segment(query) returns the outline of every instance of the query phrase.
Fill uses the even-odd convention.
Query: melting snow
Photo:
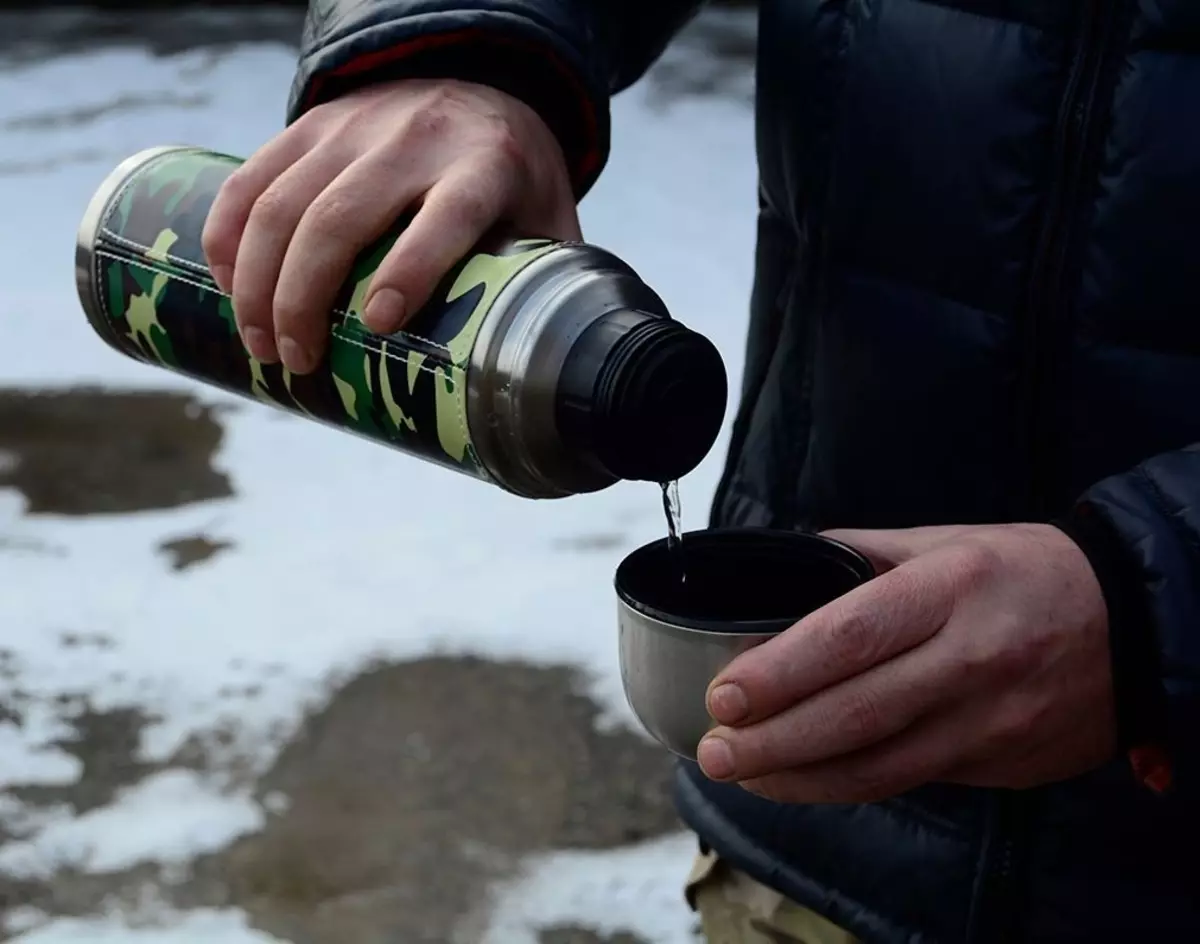
[[[233,480],[236,497],[168,512],[92,518],[22,517],[20,496],[0,489],[0,533],[9,543],[56,548],[56,555],[6,553],[0,624],[26,702],[21,726],[0,719],[0,784],[67,784],[80,774],[79,762],[54,747],[64,728],[49,705],[58,694],[86,692],[95,710],[135,704],[160,718],[143,739],[145,759],[167,759],[190,736],[234,716],[241,742],[261,768],[270,763],[280,724],[286,732],[335,683],[373,658],[460,652],[584,666],[611,721],[633,722],[620,694],[610,574],[626,551],[663,533],[656,487],[632,484],[561,502],[529,503],[364,442],[273,413],[117,356],[90,332],[74,294],[71,239],[90,194],[114,164],[143,147],[175,141],[247,155],[279,129],[294,58],[291,50],[265,45],[160,58],[133,49],[54,59],[0,74],[0,204],[0,374],[5,384],[41,387],[85,384],[197,391],[209,403],[234,404],[218,464]],[[711,336],[725,353],[736,391],[752,262],[755,194],[752,116],[742,97],[685,100],[659,111],[642,88],[615,103],[613,160],[582,210],[587,237],[631,262],[681,320]],[[31,833],[0,848],[0,868],[25,874],[42,874],[65,862],[98,872],[146,861],[183,862],[259,827],[262,811],[246,796],[220,793],[193,773],[171,769],[122,793],[112,805],[73,819],[64,812],[33,824],[20,808],[0,808],[0,820]],[[685,836],[609,853],[558,853],[533,864],[525,880],[501,891],[490,942],[534,941],[532,927],[556,922],[636,931],[657,944],[689,942],[691,916],[679,904],[679,882],[692,848]],[[120,916],[46,923],[35,913],[21,913],[22,943],[269,944],[234,912],[199,911],[163,917],[151,928]],[[235,549],[180,574],[172,573],[155,547],[166,539],[201,530]],[[685,527],[702,527],[724,449],[724,436],[704,465],[681,485]],[[103,109],[148,89],[175,89],[188,107]],[[620,545],[583,554],[560,550],[556,541],[580,535],[617,532]],[[62,631],[101,633],[113,641],[111,648],[63,650],[57,641]],[[72,125],[36,119],[66,110],[94,117]],[[221,690],[254,685],[258,697],[231,701]]]

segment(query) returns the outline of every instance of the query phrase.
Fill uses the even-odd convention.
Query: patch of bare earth
[[[93,388],[76,388],[67,390],[0,390],[0,453],[6,457],[0,468],[0,487],[14,487],[27,498],[26,514],[91,515],[173,508],[196,502],[227,497],[233,493],[227,477],[213,468],[212,461],[223,435],[214,410],[186,394],[170,392],[114,392]]]
[[[600,849],[625,845],[679,829],[666,789],[671,764],[662,751],[628,731],[599,732],[596,705],[580,691],[581,680],[573,670],[464,658],[431,658],[372,668],[347,683],[303,725],[256,787],[270,813],[265,830],[197,861],[183,875],[168,875],[152,864],[101,876],[65,870],[46,880],[0,879],[0,911],[31,905],[51,915],[87,915],[119,902],[134,903],[152,886],[155,896],[179,908],[237,906],[247,911],[256,927],[296,944],[473,944],[484,932],[490,890],[496,882],[516,875],[524,856],[562,848]],[[76,734],[59,745],[82,759],[84,772],[78,783],[65,788],[27,787],[12,791],[25,803],[48,807],[66,804],[79,813],[111,801],[117,791],[162,768],[137,761],[136,748],[145,718],[132,711],[97,713],[83,706],[70,721]],[[561,926],[543,929],[541,944],[642,944],[629,935],[601,937],[588,928]],[[167,765],[203,766],[207,758],[194,746]]]

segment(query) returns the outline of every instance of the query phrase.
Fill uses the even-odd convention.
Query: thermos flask
[[[531,498],[560,497],[602,489],[622,479],[669,482],[693,470],[715,443],[727,403],[727,379],[721,357],[710,341],[671,318],[660,298],[619,258],[592,245],[535,239],[492,240],[452,269],[426,305],[397,333],[376,336],[359,319],[372,274],[394,242],[400,228],[361,254],[331,313],[328,352],[314,373],[301,376],[251,358],[240,341],[230,297],[218,290],[200,248],[203,226],[219,187],[241,161],[196,147],[164,147],[138,153],[117,167],[94,195],[81,225],[76,245],[76,276],[81,304],[94,331],[119,353],[350,432]]]

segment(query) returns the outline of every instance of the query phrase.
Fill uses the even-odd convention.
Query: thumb
[[[822,536],[841,542],[857,550],[868,558],[875,567],[878,573],[882,573],[958,538],[964,533],[973,529],[969,526],[936,526],[907,529],[881,530],[835,529],[822,532]]]

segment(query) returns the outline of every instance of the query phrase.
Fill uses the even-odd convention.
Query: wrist
[[[591,93],[573,69],[548,46],[543,47],[538,40],[475,29],[420,35],[381,49],[368,50],[332,68],[314,73],[293,106],[290,120],[318,105],[366,86],[405,79],[447,79],[487,86],[517,99],[534,111],[556,137],[563,154],[577,201],[591,188],[602,168],[608,149],[609,119],[606,101]]]

